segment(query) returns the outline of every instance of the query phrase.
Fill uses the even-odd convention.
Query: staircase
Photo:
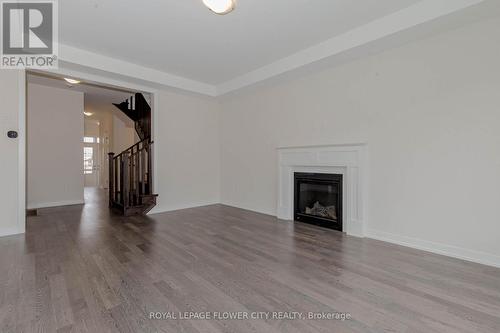
[[[135,122],[135,129],[141,141],[115,156],[115,153],[109,153],[109,206],[117,209],[126,216],[137,215],[146,215],[156,204],[157,194],[153,194],[152,165],[152,157],[153,143],[151,140],[151,109],[147,102],[142,94],[138,93],[129,99],[119,104],[113,104]]]

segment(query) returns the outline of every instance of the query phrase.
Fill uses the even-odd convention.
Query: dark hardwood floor
[[[97,190],[86,190],[86,205],[42,210],[38,216],[29,216],[26,235],[0,237],[0,332],[302,332],[500,332],[500,270],[372,240],[349,237],[338,232],[298,223],[277,222],[273,217],[219,205],[185,210],[145,217],[124,218],[112,215],[107,208],[105,193]],[[241,312],[250,316],[262,311],[264,319],[222,320],[149,319],[150,312],[191,312]],[[290,311],[308,313],[344,313],[351,316],[349,320],[266,319],[265,314]]]

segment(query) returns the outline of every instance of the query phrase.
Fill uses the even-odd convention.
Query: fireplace
[[[296,172],[294,175],[295,182],[294,191],[294,218],[295,220],[341,231],[343,231],[342,214],[342,199],[343,175],[339,174],[309,173],[300,173]]]

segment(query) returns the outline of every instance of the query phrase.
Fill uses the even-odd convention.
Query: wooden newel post
[[[115,174],[114,165],[114,157],[115,153],[111,152],[109,154],[108,152],[109,166],[109,177],[108,181],[109,197],[109,207],[113,206],[115,190],[115,186],[116,186],[114,182],[115,177],[114,172]]]
[[[122,156],[122,162],[123,164],[122,171],[123,187],[122,185],[123,193],[122,191],[123,204],[124,212],[129,205],[130,185],[130,176],[129,172],[130,168],[129,167],[130,157],[128,152],[124,152]]]

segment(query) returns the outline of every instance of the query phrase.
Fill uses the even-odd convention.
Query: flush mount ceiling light
[[[79,84],[80,82],[81,81],[69,78],[64,78],[65,81],[71,84]]]
[[[215,13],[220,15],[224,15],[229,13],[234,10],[235,6],[235,0],[203,0],[203,2],[209,9]]]
[[[84,115],[88,117],[92,116],[94,114],[91,112],[84,112]]]

